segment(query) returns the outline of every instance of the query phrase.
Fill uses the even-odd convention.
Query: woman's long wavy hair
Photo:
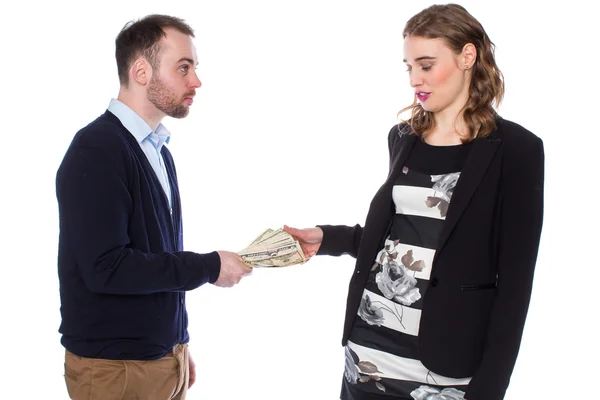
[[[498,115],[495,109],[501,103],[504,93],[504,86],[503,75],[496,64],[494,53],[495,47],[489,38],[481,24],[461,6],[456,4],[434,5],[425,9],[414,16],[407,22],[403,31],[403,38],[410,36],[423,37],[431,39],[442,39],[456,54],[460,54],[466,44],[471,43],[475,46],[477,53],[476,60],[471,70],[471,76],[468,100],[463,109],[463,117],[469,129],[469,136],[462,141],[467,142],[477,137],[487,137],[496,127],[496,120]],[[435,124],[433,113],[424,110],[415,98],[413,104],[400,111],[399,115],[410,110],[410,118],[404,122],[409,124],[415,134],[424,137],[434,128]]]

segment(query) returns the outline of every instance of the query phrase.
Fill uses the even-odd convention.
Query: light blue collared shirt
[[[148,125],[141,117],[128,106],[116,99],[111,99],[108,110],[116,116],[124,126],[136,139],[147,158],[163,188],[168,200],[170,210],[172,210],[171,201],[171,194],[168,176],[161,152],[162,146],[170,141],[170,132],[160,123],[154,133]]]

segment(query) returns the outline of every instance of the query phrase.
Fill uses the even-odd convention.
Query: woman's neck
[[[443,146],[446,145],[455,145],[462,144],[463,140],[469,136],[469,129],[463,118],[455,114],[454,115],[450,115],[442,113],[435,113],[435,127],[430,131],[426,133],[425,142],[431,145]]]

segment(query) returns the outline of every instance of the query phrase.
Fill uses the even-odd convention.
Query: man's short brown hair
[[[137,57],[142,56],[149,62],[153,69],[159,68],[159,57],[161,50],[161,39],[166,36],[164,28],[173,28],[189,36],[194,37],[193,29],[182,19],[166,15],[152,14],[136,21],[130,21],[125,25],[116,38],[116,57],[119,79],[122,85],[127,86],[129,82],[128,71],[132,63]]]

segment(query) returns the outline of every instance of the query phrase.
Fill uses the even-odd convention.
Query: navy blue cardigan
[[[180,201],[175,168],[169,150],[163,145],[162,152],[170,182],[172,197],[172,218],[169,212],[168,201],[163,189],[145,155],[136,140],[112,113],[106,112],[76,134],[58,170],[56,184],[60,223],[58,258],[62,322],[59,330],[63,346],[74,354],[84,357],[111,359],[157,359],[170,352],[175,344],[188,342],[185,291],[216,281],[220,271],[220,259],[217,253],[200,254],[182,251],[182,230]]]

